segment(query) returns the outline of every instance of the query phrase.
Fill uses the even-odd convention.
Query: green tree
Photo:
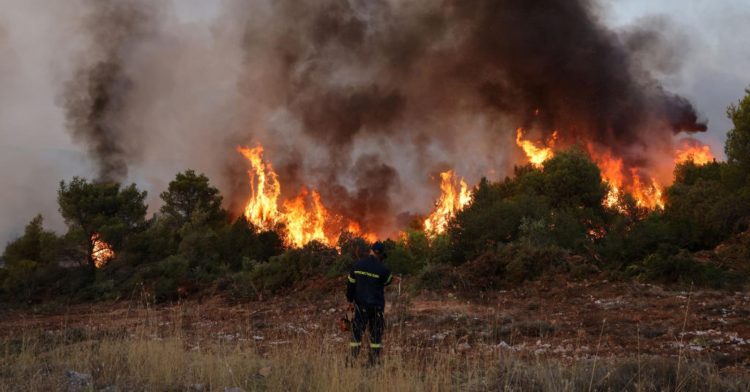
[[[201,212],[204,216],[204,220],[210,223],[223,222],[226,215],[221,206],[222,198],[218,189],[210,185],[209,180],[203,173],[198,175],[192,170],[188,170],[183,173],[178,173],[173,181],[169,183],[168,190],[159,195],[164,202],[160,210],[178,229],[192,220],[194,214]]]
[[[727,140],[725,146],[725,150],[728,162],[733,165],[738,165],[746,177],[750,170],[750,89],[747,89],[745,97],[739,101],[737,105],[730,105],[727,111],[727,115],[733,121],[734,128],[727,133]]]
[[[144,203],[147,193],[139,191],[134,184],[122,189],[119,183],[97,182],[90,182],[83,178],[75,177],[69,184],[61,181],[58,193],[59,210],[70,230],[82,233],[82,237],[85,242],[87,262],[94,269],[93,249],[94,243],[91,239],[96,233],[116,250],[124,245],[130,235],[143,229],[146,223],[145,218],[147,207]]]
[[[3,254],[3,258],[6,264],[4,269],[0,269],[0,288],[12,298],[19,298],[30,299],[35,293],[54,286],[56,281],[60,279],[58,260],[60,256],[63,241],[54,233],[43,229],[43,219],[41,215],[36,215],[26,227],[23,235],[14,241],[8,244]]]
[[[43,230],[43,217],[40,215],[36,215],[25,228],[23,236],[8,244],[3,254],[3,258],[9,269],[24,261],[31,261],[41,264],[51,264],[56,262],[56,254],[59,247],[59,240],[55,233]]]
[[[554,208],[585,208],[602,209],[602,199],[606,193],[606,186],[602,183],[599,169],[593,161],[583,152],[577,149],[573,149],[559,153],[552,158],[544,162],[542,191],[549,199]]]
[[[461,262],[476,257],[487,249],[495,248],[497,244],[513,241],[518,238],[520,225],[524,218],[539,219],[545,216],[549,210],[549,204],[546,198],[539,195],[541,171],[524,167],[516,170],[517,178],[506,178],[503,182],[493,183],[483,179],[475,189],[472,203],[458,213],[450,223],[448,232],[455,252],[451,259],[456,262]]]
[[[694,250],[707,249],[712,248],[735,232],[741,230],[750,212],[748,195],[744,188],[739,190],[723,182],[722,170],[733,164],[714,162],[703,165],[697,165],[691,161],[679,165],[675,170],[675,182],[667,190],[667,203],[664,216],[672,226],[677,236],[679,246]]]
[[[221,258],[224,262],[228,263],[231,268],[238,271],[243,265],[252,260],[260,260],[262,251],[260,241],[256,230],[252,223],[248,222],[245,216],[242,215],[237,218],[233,224],[225,226],[221,232],[219,238],[219,246]]]

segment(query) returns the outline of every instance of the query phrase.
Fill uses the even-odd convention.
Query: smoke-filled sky
[[[564,139],[593,141],[624,159],[631,166],[651,171],[678,131],[698,131],[707,120],[708,131],[691,134],[710,144],[719,155],[728,124],[724,112],[727,105],[739,99],[750,82],[750,23],[750,5],[744,0],[647,1],[643,0],[594,1],[388,0],[310,1],[191,1],[0,0],[0,172],[4,181],[0,193],[0,244],[16,237],[35,213],[43,213],[48,227],[63,230],[55,200],[59,181],[78,175],[95,179],[134,182],[148,191],[151,212],[158,208],[158,195],[177,171],[193,168],[209,175],[234,210],[247,196],[246,165],[232,147],[261,141],[279,173],[285,195],[295,194],[301,186],[315,187],[336,212],[355,217],[383,234],[401,224],[404,216],[426,213],[437,192],[436,173],[451,167],[471,182],[484,175],[503,176],[519,158],[512,140],[516,125],[538,130],[537,138],[558,127]]]

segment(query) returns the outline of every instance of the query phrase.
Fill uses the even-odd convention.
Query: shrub
[[[417,276],[415,287],[417,289],[437,290],[454,288],[457,282],[456,281],[457,277],[452,272],[454,267],[448,265],[432,263],[429,263],[421,270]]]
[[[189,261],[178,255],[173,255],[159,262],[151,268],[150,273],[146,276],[155,283],[153,283],[153,293],[157,301],[176,299],[178,294],[177,291],[180,285],[187,283],[189,271]]]
[[[278,256],[271,257],[268,262],[256,264],[251,273],[251,280],[259,290],[273,293],[292,286],[299,281],[316,276],[321,276],[329,270],[338,257],[337,251],[319,242],[314,241],[307,244],[302,249],[290,249]]]
[[[606,192],[606,186],[602,183],[599,169],[584,152],[574,149],[561,152],[545,162],[542,170],[530,166],[516,167],[515,178],[508,178],[498,183],[491,183],[483,179],[475,190],[472,203],[459,213],[451,223],[449,233],[457,252],[457,261],[471,260],[501,244],[516,242],[521,236],[524,241],[543,246],[548,244],[571,250],[585,250],[590,244],[588,234],[591,229],[603,227],[607,221],[607,213],[602,206],[602,200]]]
[[[13,269],[17,263],[23,263],[27,261],[32,261],[37,264],[49,265],[55,263],[59,253],[60,245],[60,239],[52,232],[43,230],[43,216],[37,215],[28,224],[25,228],[23,236],[8,244],[3,253],[3,258],[8,269]],[[27,264],[21,268],[28,268]]]
[[[428,239],[422,230],[408,230],[396,241],[385,241],[387,257],[384,261],[385,266],[389,268],[392,273],[397,274],[416,274],[426,263],[430,255],[430,247]]]
[[[675,172],[675,182],[667,191],[667,207],[664,215],[672,225],[676,234],[677,245],[693,250],[709,249],[744,228],[736,224],[743,222],[745,217],[750,216],[750,201],[745,193],[728,187],[721,182],[720,172],[726,163],[710,163],[701,167],[689,162],[678,166]]]
[[[240,271],[235,273],[231,276],[232,281],[231,292],[234,297],[244,299],[255,298],[259,293],[258,289],[257,289],[253,280],[253,270],[258,267],[259,264],[255,261],[245,259],[242,264],[242,267]]]
[[[661,283],[686,285],[690,283],[700,286],[706,286],[714,288],[722,288],[736,286],[740,281],[740,277],[734,274],[708,262],[699,261],[689,252],[684,249],[675,254],[667,255],[663,253],[654,253],[645,258],[642,264],[641,277],[647,280],[656,281]]]
[[[542,247],[523,245],[509,245],[502,248],[499,252],[502,258],[507,261],[505,269],[505,280],[511,283],[518,283],[537,278],[545,272],[559,272],[566,269],[565,259],[567,252],[560,248],[554,245]]]
[[[257,265],[250,274],[251,283],[255,285],[261,291],[273,293],[278,291],[286,287],[290,287],[300,278],[298,272],[289,266],[284,264],[285,255],[281,255],[272,258],[268,262]]]
[[[326,272],[325,275],[330,278],[347,275],[351,271],[352,267],[355,262],[354,258],[348,254],[342,254],[337,257]]]
[[[478,287],[484,289],[499,288],[509,283],[513,285],[538,278],[544,274],[564,272],[568,270],[566,260],[568,252],[554,245],[543,247],[539,247],[532,245],[514,243],[500,246],[495,250],[486,252],[476,259],[464,265],[461,269],[470,287]]]

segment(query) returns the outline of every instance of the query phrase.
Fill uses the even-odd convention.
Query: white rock
[[[496,345],[494,346],[497,348],[504,349],[508,349],[512,350],[514,348],[504,341],[502,341]]]
[[[72,370],[66,370],[65,374],[67,381],[69,391],[80,391],[88,388],[92,383],[93,378],[90,374],[82,373],[77,372]]]

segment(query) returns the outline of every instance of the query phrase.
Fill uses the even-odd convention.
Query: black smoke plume
[[[310,2],[279,0],[263,4],[236,2],[232,15],[246,15],[244,44],[248,71],[255,82],[248,83],[247,95],[260,96],[264,106],[284,111],[302,131],[301,138],[326,158],[300,171],[298,162],[292,177],[282,175],[282,182],[298,182],[301,171],[308,182],[317,180],[325,201],[367,221],[376,213],[399,214],[394,198],[408,199],[412,193],[402,188],[425,186],[424,179],[447,167],[466,166],[484,173],[507,170],[513,160],[496,158],[509,155],[516,126],[534,129],[544,137],[556,129],[563,144],[589,143],[622,158],[627,168],[655,165],[652,156],[672,146],[675,133],[706,131],[690,101],[663,88],[642,59],[670,52],[649,53],[650,48],[667,48],[669,39],[659,26],[638,26],[638,33],[614,31],[603,24],[597,4],[588,0],[446,0],[440,1],[326,0]],[[358,182],[374,167],[360,164],[363,156],[378,164],[385,162],[396,171],[379,179],[376,192],[371,184]],[[280,146],[276,150],[313,150],[293,142],[281,143],[273,140],[274,129],[266,139]],[[364,206],[357,200],[382,199],[377,209]]]
[[[125,68],[134,47],[154,30],[154,9],[145,2],[133,0],[88,1],[88,13],[82,26],[88,33],[92,44],[73,78],[66,83],[63,100],[69,129],[75,140],[85,144],[88,152],[97,165],[98,179],[102,181],[121,181],[126,178],[128,171],[128,164],[137,153],[125,142],[128,137],[122,114],[128,107],[128,93],[132,89],[133,81]]]

